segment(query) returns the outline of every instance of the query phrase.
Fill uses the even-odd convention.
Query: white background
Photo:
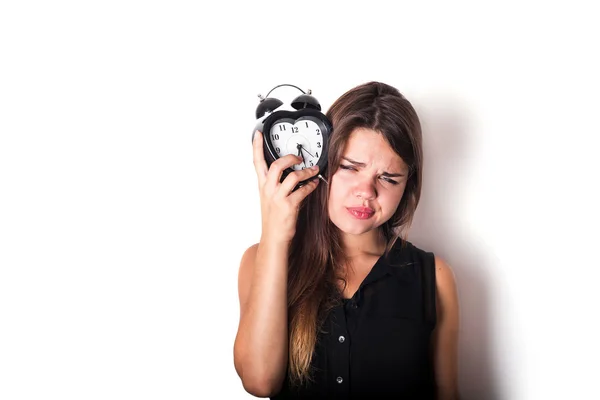
[[[249,399],[233,367],[233,346],[238,320],[237,275],[241,253],[260,238],[260,213],[250,140],[258,97],[280,83],[291,83],[312,91],[325,109],[346,90],[370,80],[380,80],[399,88],[416,107],[423,122],[426,164],[422,203],[409,239],[418,246],[442,256],[453,266],[459,287],[461,311],[460,384],[464,399],[537,399],[592,398],[598,395],[597,259],[598,193],[599,77],[597,14],[583,2],[394,2],[393,8],[382,2],[270,2],[124,1],[92,2],[2,2],[0,16],[0,399]],[[288,102],[300,92],[280,90],[273,93]]]

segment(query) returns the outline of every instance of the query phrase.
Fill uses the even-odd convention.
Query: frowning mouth
[[[347,209],[351,215],[358,219],[367,219],[374,215],[374,210],[370,208],[366,207],[348,207]]]

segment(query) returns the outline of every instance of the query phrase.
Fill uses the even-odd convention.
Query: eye
[[[400,183],[392,179],[385,177],[380,178],[384,181],[394,185],[398,185]],[[348,170],[356,171],[357,170],[353,167],[346,165],[340,164],[339,168],[341,169]]]
[[[400,183],[389,178],[382,178],[383,180],[388,182],[394,185],[396,185]]]

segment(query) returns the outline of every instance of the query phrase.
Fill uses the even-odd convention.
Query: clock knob
[[[267,97],[266,99],[262,99],[256,109],[256,118],[258,119],[262,118],[266,114],[272,112],[283,104],[283,102],[276,98],[272,98]]]
[[[318,101],[312,96],[308,94],[302,94],[297,97],[292,101],[291,105],[294,109],[299,110],[308,108],[309,109],[314,109],[320,111],[321,107]]]

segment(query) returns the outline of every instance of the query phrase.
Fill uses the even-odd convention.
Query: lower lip
[[[373,216],[373,213],[367,213],[354,210],[347,209],[352,216],[358,219],[365,220],[363,219],[368,219]]]

